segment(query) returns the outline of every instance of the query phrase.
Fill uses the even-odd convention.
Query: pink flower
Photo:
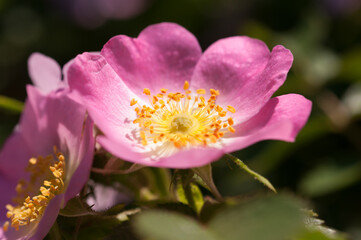
[[[101,211],[105,211],[119,204],[123,204],[132,202],[132,197],[128,194],[124,192],[124,188],[118,182],[110,186],[107,186],[97,182],[88,181],[88,186],[90,186],[92,190],[91,194],[88,195],[86,202],[90,207],[91,205],[92,210],[99,212]]]
[[[53,91],[45,95],[32,86],[27,86],[28,98],[19,125],[4,145],[0,153],[0,187],[3,193],[0,198],[0,239],[43,239],[55,221],[60,208],[64,207],[68,200],[78,194],[88,178],[92,162],[94,147],[94,139],[92,133],[93,124],[90,120],[85,118],[85,108],[69,98],[65,90]]]
[[[107,42],[98,56],[87,53],[78,56],[69,68],[69,86],[78,101],[85,105],[91,117],[104,135],[98,136],[97,141],[108,151],[118,157],[132,162],[150,166],[177,168],[190,168],[204,165],[216,160],[224,154],[244,148],[259,141],[269,139],[288,141],[294,141],[297,134],[308,119],[311,109],[311,102],[300,95],[292,94],[271,98],[274,93],[284,82],[293,60],[291,52],[282,46],[275,46],[271,52],[262,41],[242,36],[221,39],[209,47],[203,54],[195,37],[181,26],[171,23],[163,23],[150,26],[142,31],[137,38],[131,38],[123,35],[115,36]]]
[[[67,70],[73,60],[70,61],[64,65],[63,72],[57,62],[51,58],[40,53],[32,53],[28,60],[28,69],[30,77],[33,83],[42,93],[46,94],[52,91],[61,89],[68,88],[67,75]],[[62,75],[63,77],[64,80],[62,80]]]
[[[141,13],[150,5],[151,1],[147,0],[131,0],[133,1],[125,0],[51,0],[52,3],[57,11],[61,10],[69,17],[73,20],[79,25],[86,28],[96,28],[102,26],[106,21],[111,19],[118,20],[123,20],[133,18]]]

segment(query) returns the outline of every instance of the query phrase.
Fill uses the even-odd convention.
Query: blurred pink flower
[[[325,9],[332,14],[337,16],[338,15],[345,15],[350,14],[357,11],[361,6],[361,1],[359,0],[321,0],[322,6]]]
[[[163,23],[150,26],[142,31],[138,37],[134,39],[123,35],[115,36],[105,44],[100,55],[85,53],[77,57],[69,68],[68,77],[70,89],[78,101],[85,105],[91,117],[104,135],[98,136],[97,141],[108,151],[118,157],[132,162],[155,167],[186,168],[201,166],[220,158],[223,154],[241,149],[262,140],[271,139],[287,141],[293,141],[308,119],[311,109],[311,102],[300,95],[292,94],[271,98],[274,93],[284,82],[293,61],[292,53],[282,46],[275,46],[271,52],[262,41],[243,36],[231,37],[219,40],[208,48],[203,54],[195,37],[179,25],[171,23]]]
[[[86,116],[85,108],[69,98],[65,90],[53,91],[47,94],[42,93],[36,88],[29,85],[27,89],[28,98],[19,124],[14,132],[5,143],[0,153],[0,187],[3,193],[0,197],[0,239],[43,239],[54,223],[60,209],[65,206],[68,200],[78,194],[88,178],[92,162],[94,147],[94,138],[92,134],[93,123]],[[37,74],[33,72],[32,77]]]
[[[31,79],[33,83],[42,93],[47,94],[53,91],[65,88],[68,88],[67,76],[66,74],[69,66],[73,60],[70,61],[64,65],[63,72],[57,62],[53,59],[40,53],[35,53],[31,54],[28,60],[28,71]]]
[[[79,25],[86,28],[95,28],[99,27],[104,24],[108,20],[113,19],[117,20],[128,19],[134,17],[144,11],[149,4],[151,0],[61,0],[51,0],[57,6],[62,6],[63,10],[67,11],[71,18]]]
[[[126,204],[131,202],[132,198],[129,193],[128,195],[125,191],[122,186],[118,183],[113,184],[112,186],[107,186],[100,183],[89,181],[89,185],[92,189],[92,193],[87,197],[86,201],[89,206],[91,206],[92,210],[99,212],[100,211],[105,211],[119,204]]]

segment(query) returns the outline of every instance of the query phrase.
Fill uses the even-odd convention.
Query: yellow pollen
[[[52,199],[58,194],[62,193],[64,189],[65,161],[63,154],[57,151],[56,147],[54,147],[54,155],[49,155],[45,157],[39,156],[36,158],[30,158],[28,165],[25,170],[26,172],[30,173],[29,181],[20,180],[16,187],[17,195],[13,200],[14,205],[8,204],[5,206],[7,210],[6,216],[11,221],[6,221],[3,225],[3,230],[6,232],[11,227],[17,231],[22,227],[33,223],[37,224],[42,216],[46,208]],[[39,186],[39,182],[43,184],[36,192],[35,186]]]
[[[220,95],[219,90],[211,89],[209,91],[211,95],[207,100],[204,96],[199,96],[207,93],[205,89],[197,89],[195,95],[189,90],[189,82],[185,81],[183,88],[183,92],[169,92],[163,87],[158,94],[151,95],[150,91],[147,87],[142,92],[149,96],[150,105],[137,106],[134,110],[137,116],[132,122],[139,126],[140,143],[144,146],[151,144],[162,144],[168,142],[172,143],[175,148],[182,148],[190,146],[206,146],[216,143],[223,137],[226,132],[235,132],[235,129],[230,126],[234,124],[233,118],[224,119],[227,113],[222,107],[216,104],[217,97]],[[226,106],[229,112],[234,113],[235,109],[231,106]],[[56,171],[51,170],[55,177],[59,176]],[[132,98],[131,104],[135,105],[136,100]],[[48,184],[44,182],[44,187]]]

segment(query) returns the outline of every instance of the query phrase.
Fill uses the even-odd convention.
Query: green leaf
[[[318,231],[312,230],[314,231],[307,231],[303,233],[300,237],[296,238],[296,240],[345,240],[347,239],[341,236],[333,236],[335,237],[328,236],[321,232],[322,231]]]
[[[177,171],[176,176],[174,180],[175,188],[178,200],[182,203],[185,204],[189,205],[197,214],[199,214],[203,206],[204,202],[203,195],[197,184],[193,182],[193,178],[194,174],[193,171],[187,170],[180,170],[182,171]]]
[[[59,213],[60,215],[68,217],[77,217],[91,215],[96,215],[97,213],[92,210],[91,209],[91,208],[84,203],[79,197],[76,197],[72,199],[68,201],[68,202],[64,209],[61,209]]]
[[[317,196],[321,196],[339,190],[357,182],[361,179],[360,170],[361,172],[361,161],[349,166],[325,165],[318,167],[313,170],[301,181],[300,186],[301,191],[305,194],[313,197]]]
[[[203,222],[207,222],[211,220],[218,212],[222,211],[222,209],[226,208],[228,203],[227,200],[224,202],[217,202],[211,198],[205,198],[203,206],[199,215],[200,220]]]
[[[197,222],[192,218],[176,213],[158,210],[150,210],[142,213],[136,216],[133,223],[136,232],[144,239],[169,240],[202,240],[200,239],[209,240],[221,240],[213,232]]]
[[[304,213],[300,210],[303,206],[300,201],[291,197],[284,195],[278,195],[254,200],[250,202],[228,208],[224,210],[220,208],[215,209],[215,217],[208,222],[208,226],[200,223],[193,218],[176,213],[160,210],[154,210],[146,211],[137,215],[133,219],[132,225],[136,232],[142,239],[171,240],[197,240],[201,239],[212,240],[240,240],[269,240],[292,239],[301,233],[305,229],[304,218]]]
[[[187,197],[186,197],[184,189],[182,184],[181,181],[178,181],[174,184],[176,184],[176,194],[178,201],[182,203],[187,205],[188,203]]]
[[[311,239],[320,240],[324,239],[327,240],[331,239],[334,240],[341,240],[343,239],[337,231],[326,226],[324,226],[324,221],[318,218],[317,219],[318,215],[311,210],[304,210],[305,215],[305,219],[304,219],[307,230],[301,238],[301,240],[313,240]]]
[[[229,208],[220,213],[209,222],[209,226],[215,231],[224,239],[231,240],[237,240],[241,239],[248,240],[273,240],[288,239],[296,234],[304,228],[303,215],[300,210],[302,204],[296,199],[283,195],[275,195],[273,196],[264,198]]]
[[[212,175],[212,169],[211,164],[207,164],[207,165],[200,167],[191,169],[203,180],[203,181],[211,192],[217,199],[217,200],[222,201],[223,199],[217,188],[214,183]]]
[[[17,113],[21,113],[23,109],[24,104],[23,103],[23,102],[4,96],[0,96],[0,109],[1,109],[12,112]]]
[[[276,192],[276,190],[270,182],[264,177],[250,169],[244,162],[230,154],[227,154],[228,157],[238,166],[242,169],[244,170],[251,175],[257,180],[262,183],[267,187],[274,192]]]
[[[192,183],[190,183],[188,187],[189,187],[189,192],[190,196],[192,199],[194,207],[195,212],[196,212],[199,214],[203,206],[204,202],[203,195],[199,188],[196,184]]]

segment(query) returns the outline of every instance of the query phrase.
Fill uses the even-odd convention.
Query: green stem
[[[162,197],[167,198],[171,196],[171,194],[169,190],[171,182],[171,180],[170,173],[168,169],[158,168],[151,168],[152,173],[153,173],[155,184],[159,193]]]
[[[18,100],[4,96],[0,96],[0,109],[4,109],[15,113],[21,113],[23,109],[24,103]]]
[[[238,166],[254,177],[254,178],[262,183],[274,192],[276,193],[277,192],[275,188],[273,186],[268,180],[259,174],[250,169],[244,162],[230,154],[227,154],[228,157]]]

